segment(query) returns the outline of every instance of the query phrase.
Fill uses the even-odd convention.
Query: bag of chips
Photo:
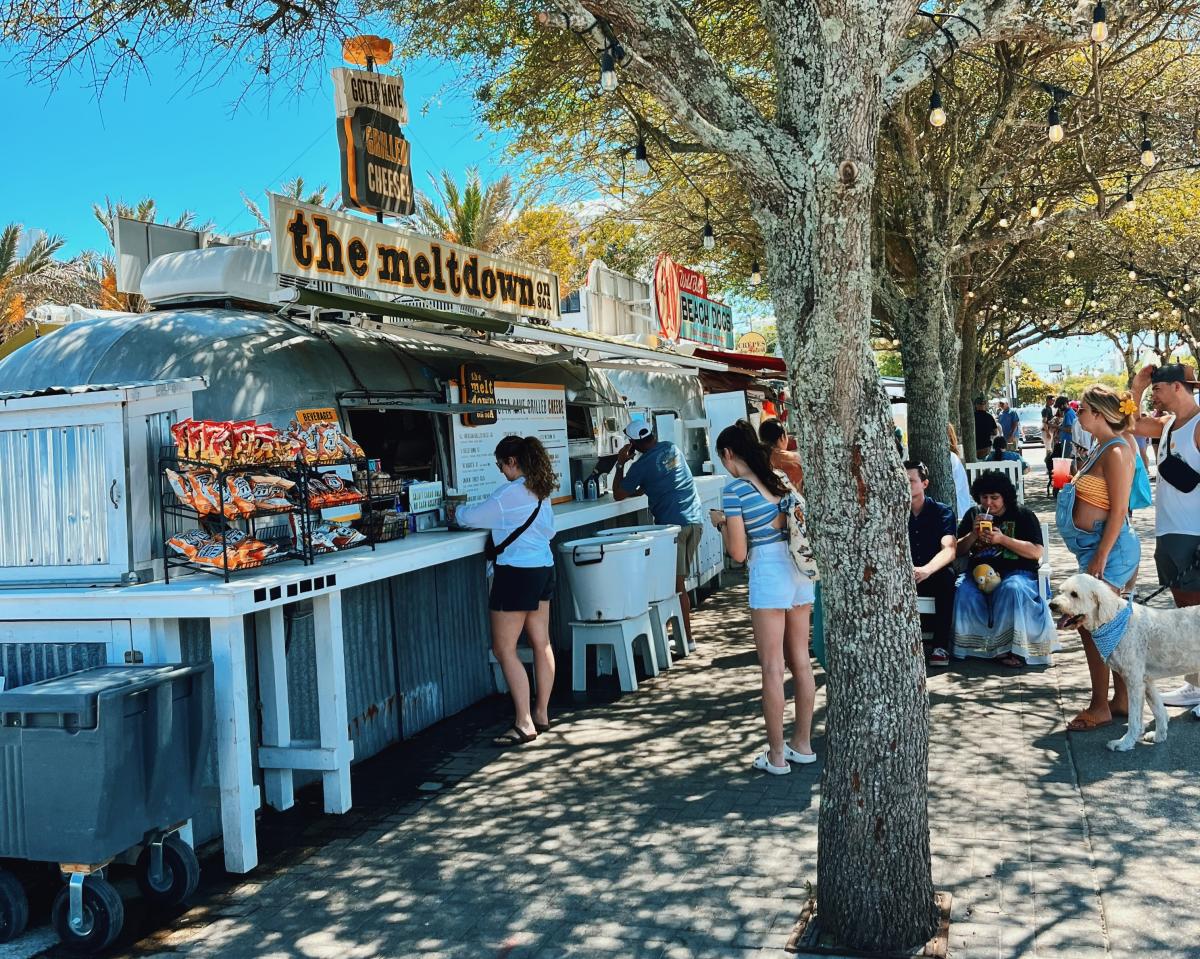
[[[177,553],[190,559],[194,557],[200,548],[210,542],[209,534],[197,528],[173,536],[167,540],[166,545]]]
[[[362,533],[352,527],[343,525],[332,528],[331,532],[334,544],[339,549],[345,549],[359,544],[365,541],[367,537]]]

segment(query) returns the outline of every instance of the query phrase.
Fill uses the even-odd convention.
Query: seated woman
[[[1038,567],[1043,551],[1040,522],[1033,512],[1017,504],[1016,490],[1009,478],[997,470],[980,473],[970,490],[978,505],[970,508],[959,525],[957,555],[966,558],[966,573],[960,577],[956,592],[954,616],[956,657],[972,656],[997,660],[1002,665],[1017,669],[1026,663],[1041,665],[1050,663],[1057,632],[1046,600],[1038,593]]]
[[[984,460],[988,462],[997,462],[1010,461],[1020,463],[1022,472],[1028,472],[1030,466],[1018,452],[1008,450],[1004,437],[998,436],[992,440],[992,450]]]

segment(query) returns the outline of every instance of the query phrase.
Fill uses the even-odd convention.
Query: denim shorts
[[[1140,563],[1140,543],[1126,520],[1111,550],[1106,563],[1103,579],[1119,590],[1123,589],[1133,577]],[[1068,547],[1077,559],[1079,572],[1085,572],[1098,549],[1104,528],[1104,521],[1097,521],[1091,531],[1081,531],[1071,522],[1059,525],[1059,531]]]
[[[780,541],[751,547],[748,559],[749,579],[749,603],[751,609],[787,609],[812,603],[815,595],[815,583],[796,571],[787,542]]]

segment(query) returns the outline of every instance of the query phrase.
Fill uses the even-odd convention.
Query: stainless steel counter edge
[[[398,575],[482,553],[485,540],[484,532],[428,532],[414,534],[404,539],[347,554],[322,557],[312,566],[282,564],[278,570],[254,576],[242,576],[227,584],[208,579],[204,574],[188,575],[184,581],[125,587],[85,587],[31,588],[0,590],[0,621],[98,619],[151,619],[206,618],[235,616]],[[562,532],[636,512],[647,507],[643,495],[618,502],[607,496],[597,501],[565,503],[555,507],[556,528]],[[696,477],[703,494],[710,492],[710,484],[724,482],[724,477]]]

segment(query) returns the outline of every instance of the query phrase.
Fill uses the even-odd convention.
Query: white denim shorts
[[[815,595],[815,583],[797,571],[791,557],[787,542],[781,541],[751,547],[748,558],[749,582],[749,603],[751,609],[787,609],[813,603]]]

